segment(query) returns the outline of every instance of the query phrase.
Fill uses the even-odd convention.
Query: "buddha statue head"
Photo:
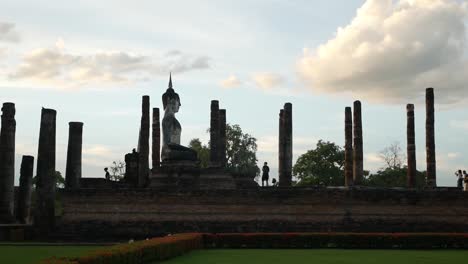
[[[169,84],[168,88],[162,97],[163,105],[164,109],[166,113],[177,113],[181,105],[179,96],[174,90],[172,86],[172,82],[170,74]]]

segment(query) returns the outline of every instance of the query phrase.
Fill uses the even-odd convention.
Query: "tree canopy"
[[[257,165],[257,160],[256,155],[257,147],[256,138],[247,133],[243,133],[241,127],[236,124],[234,125],[226,124],[226,140],[227,138],[226,149],[227,171],[236,176],[241,176],[254,177],[259,175],[260,171]],[[210,152],[209,144],[205,145],[197,138],[190,140],[189,147],[197,151],[201,163],[201,167],[205,168],[209,166]]]
[[[293,168],[293,175],[299,179],[298,186],[312,185],[331,186],[337,186],[344,185],[344,173],[343,169],[344,165],[344,149],[332,142],[319,140],[315,149],[307,151],[307,152],[299,157]]]

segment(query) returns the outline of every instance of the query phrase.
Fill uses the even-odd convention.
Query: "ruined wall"
[[[347,189],[277,188],[273,187],[255,190],[242,190],[202,191],[167,193],[151,190],[106,190],[88,189],[64,191],[61,196],[63,200],[63,215],[58,222],[58,234],[79,234],[80,239],[129,238],[143,238],[167,233],[190,232],[196,231],[205,232],[288,232],[319,231],[390,232],[468,232],[468,193],[459,191],[436,190],[428,191],[417,191],[382,189]]]

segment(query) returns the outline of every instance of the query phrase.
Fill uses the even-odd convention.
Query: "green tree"
[[[207,168],[209,164],[210,156],[210,150],[209,146],[205,145],[203,145],[199,138],[195,138],[191,140],[189,144],[189,147],[194,150],[198,153],[198,159],[200,160],[201,164],[201,168]]]
[[[376,173],[368,175],[363,183],[368,186],[383,187],[407,187],[407,166],[408,165],[404,164],[405,156],[400,146],[399,142],[394,142],[389,146],[384,148],[379,154],[385,164],[383,168],[379,169]],[[416,171],[415,188],[421,188],[425,186],[425,172]]]
[[[64,188],[65,186],[65,180],[60,171],[56,171],[55,174],[55,178],[56,188]],[[34,176],[32,181],[33,185],[36,185],[37,180],[37,176]]]
[[[109,168],[110,172],[110,180],[115,181],[120,181],[124,178],[125,174],[125,166],[126,166],[125,162],[121,161],[113,161],[111,166]]]
[[[241,127],[236,124],[234,125],[226,124],[226,137],[227,141],[226,146],[226,151],[227,171],[236,176],[256,177],[260,174],[260,170],[257,165],[256,153],[257,149],[256,138],[247,133],[243,133]],[[210,154],[210,150],[209,145],[203,145],[201,141],[197,138],[190,140],[189,147],[197,151],[201,164],[201,168],[209,166]]]
[[[315,149],[307,151],[307,152],[299,157],[293,168],[293,175],[298,178],[299,182],[295,185],[300,186],[314,185],[329,186],[339,186],[344,185],[344,150],[339,146],[332,142],[319,140]]]

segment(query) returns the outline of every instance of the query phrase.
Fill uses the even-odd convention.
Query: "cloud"
[[[6,42],[15,43],[20,41],[20,39],[19,35],[16,31],[15,28],[15,24],[12,23],[0,22],[0,42]]]
[[[284,83],[284,81],[283,77],[274,73],[265,72],[261,73],[257,73],[252,76],[252,78],[254,82],[259,88],[267,90],[277,87]]]
[[[437,102],[448,104],[467,98],[468,90],[465,86],[468,80],[468,62],[463,57],[466,47],[466,31],[464,22],[467,16],[467,5],[448,0],[367,0],[357,13],[349,25],[338,29],[335,37],[322,45],[312,52],[306,49],[298,62],[298,69],[300,76],[310,89],[322,93],[337,93],[350,92],[357,96],[371,100],[394,103],[401,102],[420,97],[426,87],[436,87]]]
[[[225,88],[233,88],[237,87],[241,85],[241,80],[240,82],[239,78],[234,75],[232,75],[225,79],[220,82],[220,85]]]
[[[155,57],[121,51],[98,52],[91,54],[74,54],[66,51],[65,44],[62,39],[59,39],[54,48],[43,48],[34,50],[24,54],[20,65],[9,74],[9,80],[13,81],[26,80],[31,80],[43,83],[57,85],[66,88],[73,88],[92,85],[106,85],[118,83],[129,83],[147,80],[153,75],[165,75],[170,71],[178,73],[199,69],[205,69],[209,67],[209,58],[204,56],[194,56],[180,52],[171,52],[159,57]]]

